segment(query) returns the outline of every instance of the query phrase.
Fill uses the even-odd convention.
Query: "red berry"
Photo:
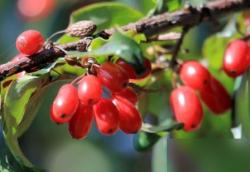
[[[121,59],[119,59],[116,63],[126,71],[130,79],[136,79],[136,73],[133,67],[125,61]]]
[[[115,92],[121,91],[127,84],[129,79],[127,74],[119,65],[111,63],[112,62],[107,62],[103,64],[98,68],[97,69],[97,75],[98,77],[104,85],[112,91]]]
[[[114,134],[117,130],[118,129],[119,121],[118,111],[114,104],[113,104],[111,100],[105,99],[101,99],[98,103],[93,106],[96,123],[97,127],[102,134],[106,135],[110,135]]]
[[[135,133],[139,131],[141,127],[142,123],[142,119],[140,114],[133,104],[129,101],[128,100],[121,97],[117,97],[113,99],[113,102],[116,106],[119,112],[119,118],[120,124],[119,126],[122,131],[129,134],[130,133]]]
[[[74,115],[69,122],[69,124],[68,129],[70,133],[73,138],[78,139],[85,138],[89,132],[90,131],[93,117],[93,113],[92,106],[85,105],[80,103],[77,110]]]
[[[232,102],[229,94],[222,84],[216,79],[213,77],[211,77],[211,79],[206,89],[200,91],[201,98],[211,111],[215,113],[215,114],[219,114],[224,112],[228,110],[231,106]]]
[[[126,88],[125,88],[121,91],[113,94],[113,98],[121,97],[126,99],[130,101],[131,103],[135,105],[136,104],[138,100],[137,96],[135,92],[132,88],[128,87]]]
[[[79,82],[78,91],[79,100],[80,99],[82,103],[87,105],[88,104],[96,103],[101,97],[102,93],[102,86],[100,80],[96,76],[92,75],[86,75],[88,76],[84,76]]]
[[[170,101],[173,113],[177,121],[183,123],[184,125],[184,130],[187,131],[191,131],[195,130],[199,128],[203,118],[203,111],[202,106],[199,99],[194,90],[189,87],[185,86],[182,86],[175,89],[171,92]]]
[[[52,121],[58,124],[62,124],[63,123],[62,120],[58,120],[58,118],[54,112],[53,108],[54,110],[53,106],[51,106],[50,111],[50,117],[51,121]]]
[[[20,34],[17,38],[16,43],[16,47],[20,53],[26,54],[27,55],[31,55],[36,53],[42,48],[44,41],[44,39],[40,32],[39,32],[35,30],[28,30]]]
[[[78,107],[79,102],[77,93],[77,89],[72,85],[70,84],[66,84],[60,88],[58,93],[52,104],[51,117],[52,120],[57,123],[64,123],[69,121],[76,111]]]
[[[250,48],[246,42],[242,40],[234,40],[236,41],[232,41],[228,46],[225,52],[223,62],[223,68],[226,73],[231,77],[236,77],[244,73],[247,69],[249,65],[250,59]]]
[[[184,84],[196,90],[201,90],[205,88],[208,83],[210,79],[210,74],[208,70],[203,66],[199,63],[195,61],[188,61],[184,63],[183,63],[180,69],[180,77]]]
[[[51,13],[55,6],[55,0],[18,0],[17,3],[18,10],[22,16],[23,17],[26,19],[30,21],[36,21],[48,16],[49,14],[50,13]]]
[[[146,59],[144,61],[144,66],[145,70],[142,74],[138,75],[137,74],[137,79],[142,79],[150,75],[152,70],[151,64],[150,60]]]

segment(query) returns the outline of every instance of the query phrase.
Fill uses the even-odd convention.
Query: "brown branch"
[[[139,33],[144,33],[148,37],[159,34],[177,26],[190,27],[197,25],[202,22],[211,20],[225,15],[230,13],[239,11],[247,9],[250,9],[250,0],[217,0],[207,4],[203,7],[195,9],[193,8],[187,8],[171,13],[165,13],[141,20],[121,27],[124,30],[133,30]],[[24,70],[30,72],[41,69],[48,64],[65,55],[65,53],[59,49],[55,47],[51,47],[50,49],[45,49],[37,54],[31,56],[20,60],[16,62],[11,62],[4,64],[0,65],[0,81],[6,77]],[[66,50],[77,50],[79,49],[84,50],[90,44],[90,40],[86,39],[81,39],[80,41],[67,44],[60,46]],[[111,28],[103,31],[96,35],[107,38],[113,34],[116,30]]]

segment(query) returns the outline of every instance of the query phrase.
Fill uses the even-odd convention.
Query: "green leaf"
[[[153,149],[152,158],[152,172],[164,172],[168,171],[167,160],[167,139],[164,137],[160,139],[154,147]]]
[[[155,0],[156,2],[155,7],[149,11],[148,16],[152,16],[158,14],[160,14],[167,11],[170,12],[174,11],[180,8],[182,4],[181,1],[182,0]]]
[[[165,0],[165,2],[167,5],[167,11],[170,12],[180,9],[182,6],[182,1],[180,0]]]
[[[225,26],[222,31],[214,35],[207,38],[202,48],[203,54],[208,61],[210,66],[215,69],[220,69],[222,66],[224,52],[229,42],[234,39],[241,37],[241,35],[237,32],[236,25],[236,18],[234,17],[232,17]]]
[[[216,35],[208,38],[205,42],[202,51],[203,49],[203,54],[205,58],[207,58],[208,61],[210,66],[216,69],[220,69],[222,66],[224,52],[227,45],[230,39],[231,38],[226,37],[218,36],[220,35]]]
[[[60,37],[57,41],[58,44],[64,44],[72,42],[75,42],[79,40],[80,39],[76,37],[72,37],[66,34],[64,34],[64,35]]]
[[[235,112],[238,118],[240,123],[242,124],[242,128],[244,136],[248,138],[250,138],[250,70],[243,75],[243,76],[241,80],[241,83],[238,90],[236,91],[235,102]]]
[[[43,87],[47,84],[49,79],[48,75],[40,76],[41,77],[27,75],[12,82],[5,96],[3,107],[1,111],[3,119],[3,129],[6,142],[10,150],[17,160],[24,164],[24,165],[29,167],[33,167],[32,163],[25,157],[20,148],[18,142],[18,138],[30,125],[35,116],[40,104],[43,91]]]
[[[149,133],[153,133],[166,132],[166,131],[169,132],[175,130],[177,130],[183,128],[183,124],[175,122],[175,121],[170,120],[166,120],[165,122],[158,126],[154,126],[149,124],[144,123],[142,126],[141,131],[144,131]]]
[[[144,62],[144,58],[141,51],[139,44],[131,38],[126,35],[119,32],[115,32],[111,37],[108,42],[99,48],[90,52],[85,53],[85,56],[97,57],[97,61],[99,57],[100,58],[103,58],[103,56],[116,55],[120,57],[127,62],[133,66],[138,74],[144,72],[145,68],[143,62]]]
[[[107,40],[104,39],[100,37],[93,39],[91,42],[90,46],[88,48],[89,51],[92,51],[101,47],[108,42],[107,41]]]
[[[16,128],[21,122],[26,114],[29,113],[29,114],[35,110],[33,109],[27,109],[27,105],[29,104],[30,100],[34,95],[36,91],[41,89],[47,81],[48,78],[44,78],[42,77],[40,78],[33,76],[26,75],[20,79],[13,81],[6,95],[4,100],[3,113],[3,119],[5,124],[5,128],[4,128],[6,132],[15,132],[12,134],[16,134]]]
[[[160,136],[156,134],[144,132],[142,131],[138,132],[135,136],[134,134],[133,140],[133,142],[134,148],[138,151],[145,151],[149,149],[159,140]]]
[[[110,28],[114,26],[118,26],[128,24],[128,23],[136,21],[143,17],[143,15],[138,11],[130,7],[123,4],[111,2],[106,2],[102,3],[99,3],[92,5],[87,6],[80,9],[72,13],[70,20],[71,24],[81,20],[89,20],[94,21],[97,26],[97,30],[100,31],[104,29]]]

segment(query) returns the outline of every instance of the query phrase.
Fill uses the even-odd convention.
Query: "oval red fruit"
[[[216,114],[220,114],[225,112],[226,111],[231,107],[232,101],[230,96],[226,89],[224,87],[216,78],[212,77],[211,77],[210,81],[206,89],[200,91],[201,98],[210,110]]]
[[[52,104],[51,117],[52,120],[57,123],[63,123],[67,122],[71,119],[73,115],[76,111],[78,107],[79,102],[77,92],[77,90],[73,85],[69,84],[65,84],[60,88],[58,93]]]
[[[95,103],[101,98],[102,92],[102,86],[100,80],[96,76],[92,75],[86,75],[88,76],[84,76],[79,82],[78,89],[78,94],[79,98],[83,104],[87,104],[86,105]]]
[[[118,111],[114,104],[113,104],[111,100],[105,99],[100,99],[98,103],[93,106],[96,123],[97,127],[100,132],[101,133],[105,135],[111,135],[115,133],[117,131],[119,123],[119,116]]]
[[[184,84],[196,90],[201,90],[205,88],[208,83],[210,79],[210,74],[208,70],[203,66],[199,63],[195,61],[186,61],[188,62],[184,62],[181,66],[179,74],[180,74],[180,77]]]
[[[113,99],[113,102],[116,106],[119,112],[119,119],[120,123],[119,126],[122,131],[129,134],[138,132],[140,129],[142,124],[142,120],[141,116],[139,112],[131,102],[121,97],[117,97]]]
[[[246,71],[249,66],[250,58],[250,48],[246,42],[242,40],[235,40],[231,42],[226,49],[224,56],[223,63],[223,68],[226,73],[231,77],[236,77],[242,74]]]
[[[85,138],[88,134],[91,128],[92,121],[93,117],[93,113],[92,106],[85,105],[80,103],[77,110],[74,115],[69,122],[69,124],[68,129],[72,137],[76,139],[80,139]]]
[[[138,100],[137,96],[135,92],[132,88],[128,87],[126,88],[125,88],[121,91],[113,94],[113,98],[121,97],[126,99],[130,101],[131,103],[135,105],[136,104]]]
[[[136,73],[133,67],[125,61],[121,59],[120,59],[115,63],[117,64],[124,69],[127,73],[130,79],[136,79]]]
[[[28,30],[20,34],[17,38],[16,43],[16,47],[19,52],[27,55],[31,55],[36,53],[42,48],[44,41],[44,39],[40,32],[39,32],[35,30]]]
[[[191,131],[195,130],[199,128],[203,118],[203,111],[202,106],[199,99],[194,90],[186,86],[182,86],[175,89],[171,92],[170,98],[170,102],[175,119],[179,122],[184,124],[184,130],[187,131]]]
[[[97,69],[97,75],[98,77],[105,86],[112,91],[115,92],[121,91],[127,84],[129,79],[127,73],[119,65],[111,63],[112,62],[107,62],[103,64],[98,68]]]

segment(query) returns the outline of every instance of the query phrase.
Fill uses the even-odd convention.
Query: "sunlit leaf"
[[[72,13],[70,21],[72,23],[74,23],[81,20],[90,20],[94,22],[97,26],[97,30],[99,31],[105,29],[110,28],[114,26],[124,25],[130,22],[134,22],[143,17],[141,13],[134,9],[130,7],[123,4],[111,2],[103,2],[105,3],[100,3],[87,6],[80,9]]]
[[[99,58],[103,58],[103,56],[116,55],[120,57],[130,64],[134,67],[136,72],[139,74],[145,70],[144,64],[144,58],[140,48],[139,44],[131,38],[119,32],[115,32],[111,37],[108,42],[99,48],[95,50],[88,52],[87,52],[85,56],[95,57]]]

